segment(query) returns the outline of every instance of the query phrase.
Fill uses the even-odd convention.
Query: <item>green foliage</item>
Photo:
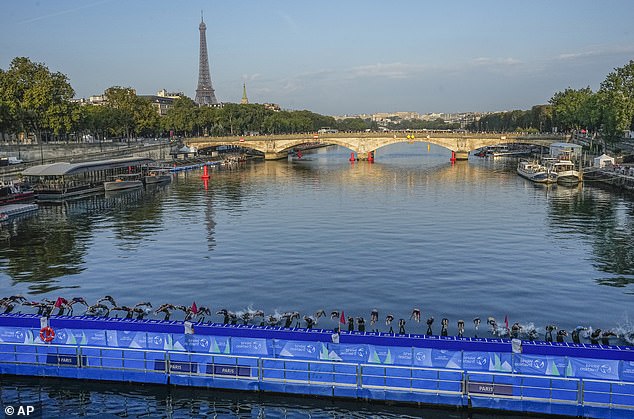
[[[469,128],[478,131],[488,131],[509,132],[513,131],[520,132],[530,132],[545,131],[550,129],[552,125],[552,107],[549,105],[538,105],[529,110],[525,111],[519,110],[515,110],[507,112],[501,112],[489,114],[482,117],[477,121],[471,124]]]
[[[366,120],[359,118],[347,118],[342,120],[336,121],[335,128],[341,131],[363,131],[367,129],[372,129],[372,124],[370,119]]]
[[[561,130],[578,130],[588,125],[585,115],[588,111],[588,104],[591,100],[593,93],[589,86],[585,88],[576,90],[569,88],[562,92],[558,92],[549,100],[552,105],[555,118],[561,125]]]
[[[52,73],[43,64],[31,62],[27,57],[16,57],[12,61],[8,70],[0,72],[0,122],[2,129],[15,134],[22,132],[37,132],[41,138],[43,136],[68,134],[76,121],[77,115],[75,107],[70,101],[75,94],[66,76],[60,73]]]
[[[634,61],[630,61],[627,65],[616,69],[608,75],[602,84],[598,93],[599,97],[598,102],[602,111],[603,135],[606,140],[613,142],[621,138],[624,130],[628,130],[632,128],[634,121]]]
[[[432,130],[455,129],[460,128],[460,124],[456,123],[449,123],[445,122],[441,117],[431,121],[413,120],[404,120],[396,119],[392,122],[387,125],[391,129],[400,130],[404,130],[411,129],[409,130],[426,129]]]
[[[103,106],[77,106],[71,102],[74,92],[66,76],[58,72],[53,74],[44,64],[31,62],[27,57],[15,57],[7,70],[0,69],[0,132],[15,134],[37,134],[38,139],[68,137],[72,133],[90,133],[98,138],[144,136],[156,136],[169,130],[180,136],[207,135],[245,135],[251,133],[274,134],[314,132],[324,127],[336,128],[342,131],[360,131],[379,128],[375,122],[354,118],[339,120],[306,110],[277,112],[256,104],[243,105],[227,104],[220,108],[198,107],[190,98],[178,98],[166,116],[160,118],[151,102],[137,96],[133,88],[114,86],[104,91],[108,102]],[[622,137],[623,131],[632,128],[634,121],[634,61],[630,61],[627,65],[617,68],[606,77],[598,92],[594,93],[589,87],[577,90],[570,88],[554,94],[547,105],[538,105],[529,110],[516,110],[486,115],[470,125],[469,129],[481,131],[512,131],[549,132],[556,128],[560,131],[587,129],[593,132],[600,132],[607,141],[616,142]],[[396,120],[389,127],[395,129],[457,129],[457,124],[448,124],[440,119],[435,121]]]

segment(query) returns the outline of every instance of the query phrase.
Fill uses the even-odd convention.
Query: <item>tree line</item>
[[[553,95],[548,104],[535,106],[528,110],[515,110],[507,112],[499,112],[483,116],[480,120],[471,124],[470,128],[474,130],[490,131],[567,132],[578,132],[584,130],[590,135],[594,136],[599,135],[608,142],[614,143],[623,137],[623,131],[634,129],[634,60],[624,66],[617,68],[606,76],[599,89],[594,93],[590,87],[578,89],[568,88]]]
[[[321,115],[307,110],[295,111],[276,111],[259,104],[240,105],[236,104],[225,104],[221,107],[199,107],[188,97],[177,98],[165,116],[160,116],[149,98],[136,95],[135,90],[129,87],[113,86],[104,91],[105,102],[100,105],[81,105],[71,100],[75,93],[66,75],[58,72],[51,72],[43,63],[35,63],[24,57],[15,57],[7,70],[0,69],[0,133],[18,136],[33,136],[35,141],[78,140],[87,135],[102,140],[113,138],[160,137],[172,135],[185,137],[203,135],[246,135],[250,133],[275,134],[313,132],[323,127],[330,127],[342,130],[361,130],[372,128],[373,124],[368,120],[353,118],[337,121],[333,117]]]
[[[276,111],[259,104],[225,104],[221,107],[199,107],[189,97],[179,97],[164,117],[159,115],[150,99],[136,95],[135,90],[129,87],[112,86],[104,92],[106,102],[102,105],[83,106],[72,101],[74,91],[66,75],[50,71],[44,64],[31,62],[27,57],[15,57],[7,70],[0,69],[0,133],[17,136],[28,135],[34,136],[36,141],[67,140],[78,140],[85,135],[90,135],[97,139],[176,136],[223,135],[274,134],[313,132],[325,127],[348,131],[376,130],[378,124],[368,119],[353,118],[338,120],[306,110],[296,111]],[[596,93],[588,87],[580,89],[569,88],[554,94],[548,104],[534,106],[529,110],[518,110],[489,114],[470,124],[469,129],[479,131],[569,132],[584,129],[609,141],[615,141],[622,137],[623,131],[632,129],[634,114],[634,61],[630,61],[627,65],[617,68],[606,77]],[[441,121],[413,121],[397,120],[388,127],[396,129],[445,129],[456,127]]]

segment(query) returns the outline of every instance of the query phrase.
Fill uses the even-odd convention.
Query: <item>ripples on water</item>
[[[341,400],[331,400],[279,395],[270,395],[247,392],[229,392],[218,390],[115,383],[81,382],[66,380],[0,376],[0,409],[6,406],[29,405],[43,408],[43,417],[60,418],[86,416],[109,418],[123,417],[132,418],[200,418],[204,417],[223,418],[325,418],[363,418],[403,418],[454,419],[517,418],[521,416],[472,413],[451,409],[399,406],[393,406],[377,403],[363,403]]]
[[[111,293],[122,306],[143,302],[208,305],[215,311],[224,307],[236,312],[249,306],[269,312],[296,310],[308,315],[322,308],[368,318],[371,308],[378,308],[382,319],[389,313],[407,319],[406,332],[423,333],[427,327],[409,320],[412,308],[420,307],[423,317],[450,318],[450,333],[454,332],[457,318],[466,320],[468,334],[474,332],[470,320],[477,316],[535,324],[541,332],[550,322],[569,330],[578,325],[631,331],[634,284],[633,199],[586,183],[576,188],[537,186],[515,175],[515,161],[474,159],[451,166],[447,150],[416,144],[400,144],[378,150],[376,163],[347,163],[347,149],[320,149],[302,162],[258,162],[233,171],[214,171],[206,189],[198,172],[179,173],[167,187],[88,198],[59,205],[43,206],[38,215],[0,227],[0,288],[4,295],[22,293],[32,299],[83,296],[90,301]],[[336,324],[322,318],[319,326],[329,328]]]

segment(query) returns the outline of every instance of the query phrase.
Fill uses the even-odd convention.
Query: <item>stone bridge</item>
[[[470,151],[487,146],[518,143],[535,145],[548,146],[554,142],[565,141],[565,137],[552,135],[523,135],[514,133],[504,134],[480,133],[462,133],[423,131],[413,132],[405,131],[373,132],[310,133],[302,134],[216,137],[197,137],[185,139],[185,144],[198,147],[199,149],[226,145],[233,145],[262,152],[267,160],[271,160],[287,158],[289,151],[298,146],[317,143],[327,145],[338,145],[349,149],[354,152],[359,160],[366,160],[369,153],[387,145],[406,142],[421,142],[435,144],[454,152],[456,160],[466,160]]]

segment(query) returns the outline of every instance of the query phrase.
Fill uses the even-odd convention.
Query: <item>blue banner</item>
[[[454,351],[441,349],[419,348],[414,348],[414,358],[413,362],[415,366],[454,369],[462,369],[462,353],[459,351]]]
[[[108,346],[105,330],[83,329],[60,329],[55,331],[56,333],[53,343],[59,344],[72,345],[105,346]]]
[[[620,380],[634,382],[634,361],[621,361],[620,377],[622,379]]]
[[[188,351],[202,353],[224,353],[229,354],[230,352],[229,337],[219,336],[221,337],[202,335],[184,335],[184,345]]]
[[[39,338],[39,330],[37,336],[35,336],[34,332],[29,329],[25,328],[9,327],[0,327],[0,342],[11,343],[25,343],[29,344],[34,343],[43,343]],[[34,342],[34,336],[38,340]]]
[[[331,351],[329,355],[329,359],[348,362],[363,363],[367,362],[369,355],[368,345],[362,344],[329,344],[328,346]]]
[[[516,354],[513,359],[513,367],[515,372],[522,374],[537,375],[560,376],[566,376],[568,372],[568,364],[565,357],[544,356],[534,355]]]
[[[277,348],[277,356],[285,358],[318,359],[326,348],[324,344],[320,342],[300,341],[275,340],[275,345]]]
[[[147,345],[148,349],[157,350],[172,350],[172,338],[171,334],[151,332],[147,332]]]
[[[428,348],[413,348],[413,365],[420,367],[433,367],[432,354],[432,349]]]
[[[587,378],[607,380],[619,380],[619,361],[613,360],[582,358],[568,358],[569,366],[569,370],[574,377],[583,378]]]
[[[512,372],[512,357],[510,353],[486,352],[475,352],[465,351],[463,354],[463,368],[468,371],[485,371],[508,372]]]
[[[146,332],[106,330],[107,342],[109,347],[111,347],[141,349],[146,349],[148,346],[148,338]]]
[[[176,351],[187,351],[188,340],[188,336],[190,336],[191,335],[181,334],[171,334],[171,339],[172,345],[171,350]]]
[[[370,363],[390,365],[403,365],[412,366],[412,347],[393,347],[369,345],[368,346],[369,353],[366,362]]]
[[[230,339],[231,349],[231,354],[236,355],[269,355],[271,351],[269,351],[267,339],[259,338],[233,337]]]
[[[462,367],[462,355],[461,351],[442,350],[438,349],[432,349],[431,353],[432,361],[432,366],[436,368],[461,369]]]

